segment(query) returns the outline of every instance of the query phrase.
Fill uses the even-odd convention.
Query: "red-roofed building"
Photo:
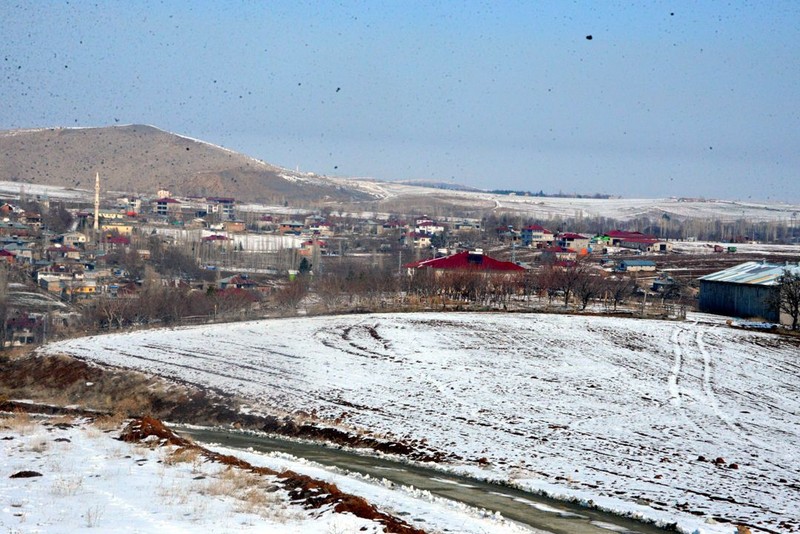
[[[589,251],[590,238],[580,234],[566,232],[558,234],[555,244],[561,247],[575,250],[581,255],[586,255]]]
[[[486,273],[508,273],[521,272],[526,269],[512,262],[500,261],[485,255],[479,250],[476,251],[466,251],[448,256],[444,257],[417,261],[404,265],[410,273],[416,270],[423,270],[430,269],[438,271],[472,271]]]
[[[130,240],[128,237],[119,235],[113,235],[105,239],[105,243],[111,246],[111,248],[123,248],[130,245]]]
[[[617,246],[623,241],[631,240],[650,239],[657,239],[653,236],[636,231],[611,230],[605,234],[609,241],[610,245]]]
[[[213,234],[202,238],[202,242],[213,243],[223,243],[230,240],[229,238],[223,235]]]
[[[4,249],[0,250],[0,262],[13,263],[14,263],[15,259],[15,254]]]

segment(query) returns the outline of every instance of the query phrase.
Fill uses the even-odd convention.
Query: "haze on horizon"
[[[428,179],[478,187],[589,194],[597,192],[633,197],[692,196],[747,200],[800,201],[800,67],[795,49],[800,40],[800,4],[791,1],[711,3],[653,2],[641,7],[619,2],[444,2],[328,3],[279,1],[234,4],[178,3],[3,2],[0,30],[3,35],[0,129],[144,123],[230,148],[274,164],[334,176],[368,176],[385,180]]]

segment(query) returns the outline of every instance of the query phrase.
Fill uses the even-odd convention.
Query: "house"
[[[217,234],[213,234],[204,237],[201,239],[202,243],[207,243],[212,244],[223,245],[231,239],[226,236]]]
[[[406,223],[401,221],[391,220],[393,221],[388,221],[382,224],[377,227],[377,231],[378,235],[393,234],[397,235],[406,231],[407,227]]]
[[[637,250],[650,253],[657,252],[667,253],[672,251],[673,247],[672,243],[656,239],[646,238],[633,238],[629,239],[624,239],[620,240],[619,245],[620,247]]]
[[[219,213],[221,220],[231,220],[235,219],[235,212],[234,208],[236,199],[228,197],[206,197],[207,209],[207,213]]]
[[[41,228],[42,224],[42,218],[39,213],[26,211],[20,217],[18,221],[25,224],[37,231]]]
[[[612,230],[603,235],[602,238],[607,240],[611,246],[620,246],[621,241],[633,241],[643,239],[656,239],[654,236],[636,231],[632,231]]]
[[[84,233],[76,232],[69,232],[65,233],[58,237],[59,241],[64,245],[77,248],[83,246],[87,241],[87,237]]]
[[[46,253],[47,257],[52,260],[63,259],[79,260],[81,256],[81,251],[74,247],[63,245],[58,245],[46,248]]]
[[[134,226],[131,224],[127,224],[122,221],[117,221],[107,224],[101,224],[100,227],[101,231],[108,233],[108,232],[128,236],[132,235]]]
[[[454,232],[459,233],[465,232],[480,231],[482,230],[482,222],[478,219],[473,219],[471,220],[465,219],[453,223],[452,227]]]
[[[619,264],[616,270],[620,272],[652,272],[656,270],[656,263],[651,260],[622,260]]]
[[[19,316],[10,318],[6,322],[6,338],[4,341],[4,346],[19,346],[34,343],[36,340],[42,324],[40,320],[30,316]]]
[[[326,254],[327,250],[327,244],[325,241],[318,239],[305,240],[307,241],[302,242],[301,247],[299,253],[304,256],[312,256],[316,248],[322,254]]]
[[[27,225],[14,221],[0,221],[0,236],[27,236],[31,233],[31,228]]]
[[[445,230],[444,226],[430,219],[423,218],[421,219],[417,219],[415,223],[415,232],[418,234],[424,234],[429,236],[442,234]]]
[[[331,224],[327,222],[323,221],[321,222],[314,222],[309,225],[309,229],[314,235],[318,235],[328,237],[333,235],[333,228]]]
[[[524,245],[539,248],[543,248],[553,244],[554,236],[553,232],[539,225],[530,225],[523,228],[521,232],[521,238]]]
[[[422,249],[431,247],[431,235],[422,233],[411,233],[406,236],[406,245],[411,244],[415,248]]]
[[[288,220],[280,223],[278,230],[281,235],[300,235],[304,229],[304,223],[298,221],[292,220]]]
[[[746,318],[758,317],[774,323],[791,324],[791,319],[785,314],[781,314],[775,302],[778,289],[777,279],[787,270],[792,273],[800,275],[800,264],[774,264],[761,261],[751,261],[698,278],[700,282],[699,309],[703,312]]]
[[[254,224],[255,228],[262,231],[272,231],[275,227],[275,223],[271,215],[262,215]]]
[[[108,248],[112,250],[123,250],[127,248],[130,244],[130,240],[128,237],[121,235],[112,235],[107,237],[104,241]]]
[[[555,237],[555,245],[563,248],[575,250],[580,255],[585,255],[591,252],[589,244],[591,239],[588,237],[580,234],[568,232],[560,233]]]
[[[237,233],[245,231],[245,222],[238,220],[227,220],[223,222],[223,227],[224,231],[228,232]]]
[[[542,249],[541,258],[543,262],[573,261],[576,259],[578,254],[576,250],[556,245],[554,245],[549,247]]]
[[[232,276],[220,279],[219,282],[220,289],[224,290],[229,289],[253,289],[257,284],[245,274],[238,274]]]
[[[461,271],[505,274],[526,271],[523,267],[511,262],[501,261],[490,257],[484,254],[482,250],[479,249],[471,251],[466,251],[443,257],[417,261],[405,265],[404,267],[411,273],[416,270],[455,271]]]
[[[14,263],[16,258],[14,253],[4,249],[0,249],[0,263],[5,263],[9,264]]]
[[[178,200],[168,197],[160,198],[152,202],[154,206],[154,213],[159,216],[165,216],[173,215],[180,212],[181,208],[181,204]]]

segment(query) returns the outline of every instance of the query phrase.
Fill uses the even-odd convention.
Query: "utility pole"
[[[99,245],[99,219],[100,197],[100,182],[99,171],[96,174],[95,188],[94,209],[94,215],[93,228],[95,240]]]

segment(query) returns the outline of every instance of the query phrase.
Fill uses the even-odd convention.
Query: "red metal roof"
[[[589,239],[588,237],[583,235],[574,233],[566,232],[567,233],[562,233],[557,236],[560,239],[570,239],[574,240],[579,239],[583,240],[584,239]]]
[[[605,235],[612,238],[624,239],[641,238],[651,239],[655,239],[655,237],[651,235],[644,234],[640,232],[636,231],[629,231],[613,230],[606,233]]]
[[[510,272],[511,271],[524,271],[524,268],[511,262],[500,261],[482,254],[465,251],[450,256],[425,260],[409,263],[404,267],[422,269],[429,268],[434,269],[457,270],[498,271]]]
[[[540,225],[530,225],[526,227],[525,226],[524,230],[531,231],[533,231],[552,234],[553,233],[549,230],[545,228]]]

